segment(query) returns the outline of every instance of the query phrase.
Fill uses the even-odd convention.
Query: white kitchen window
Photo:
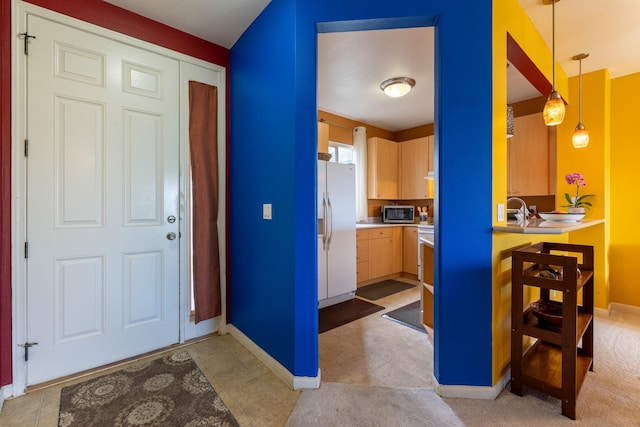
[[[334,142],[329,142],[329,152],[332,156],[330,162],[349,164],[354,164],[354,147],[350,145]]]

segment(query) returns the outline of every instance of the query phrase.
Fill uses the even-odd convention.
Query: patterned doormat
[[[63,388],[61,393],[59,417],[59,426],[115,426],[120,427],[139,426],[240,426],[186,350],[160,359],[146,361],[117,372]]]

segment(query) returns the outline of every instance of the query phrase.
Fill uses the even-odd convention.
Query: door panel
[[[179,63],[175,60],[28,14],[27,21],[29,33],[37,37],[30,41],[27,69],[27,132],[29,143],[27,162],[27,234],[29,245],[27,264],[27,340],[39,343],[30,349],[26,384],[31,385],[116,361],[179,342],[179,242],[167,238],[167,233],[179,234],[179,222],[170,223],[165,220],[170,214],[179,218]]]

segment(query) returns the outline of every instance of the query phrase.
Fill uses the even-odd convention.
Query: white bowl
[[[543,219],[548,221],[571,222],[575,222],[581,220],[586,214],[562,213],[554,213],[548,212],[546,213],[539,213],[539,216]]]

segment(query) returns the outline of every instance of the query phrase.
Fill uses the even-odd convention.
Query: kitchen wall
[[[352,129],[355,127],[362,126],[366,127],[368,138],[375,137],[379,137],[387,139],[394,140],[394,133],[371,125],[319,110],[318,113],[318,120],[326,122],[329,126],[329,140],[335,142],[351,145],[353,145],[353,133]]]
[[[378,137],[399,142],[426,136],[433,135],[434,129],[433,123],[409,129],[396,132],[389,131],[361,122],[352,120],[344,117],[318,110],[318,121],[325,122],[329,125],[329,141],[337,142],[350,145],[353,145],[352,130],[354,127],[363,126],[367,128],[367,138]],[[433,214],[433,199],[409,200],[386,200],[368,199],[368,217],[376,217],[381,218],[381,206],[394,204],[420,206],[428,206],[430,214]]]
[[[593,194],[591,209],[587,211],[585,218],[604,218],[607,223],[571,233],[568,240],[572,243],[594,245],[594,301],[596,308],[607,309],[611,301],[610,295],[611,287],[609,275],[610,268],[609,257],[611,219],[610,220],[610,197],[611,193],[610,176],[612,169],[610,155],[613,144],[611,137],[611,80],[607,69],[583,74],[583,121],[590,135],[589,147],[578,149],[574,148],[571,141],[575,126],[578,122],[578,100],[579,80],[578,75],[569,79],[569,97],[575,101],[568,104],[565,119],[561,125],[557,126],[557,197],[556,203],[559,207],[564,204],[564,192],[572,193],[576,188],[566,183],[565,176],[571,173],[580,173],[585,177],[586,186],[581,189],[581,194]]]
[[[611,297],[612,302],[640,307],[640,289],[637,285],[638,281],[638,271],[637,264],[640,257],[640,229],[637,218],[640,211],[640,202],[638,186],[638,159],[640,159],[640,144],[638,144],[638,99],[640,99],[640,72],[630,75],[613,79],[611,85],[611,165],[610,184],[610,209],[609,216],[611,228],[610,255],[609,253]]]

